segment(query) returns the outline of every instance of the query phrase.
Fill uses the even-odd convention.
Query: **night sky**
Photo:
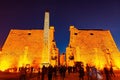
[[[79,29],[101,29],[110,30],[115,41],[119,49],[120,49],[120,4],[119,0],[22,0],[5,0],[4,2],[0,1],[0,48],[3,45],[10,30],[11,29],[43,29],[44,23],[43,25],[44,19],[44,14],[46,10],[49,10],[50,12],[50,25],[55,27],[55,39],[58,49],[59,47],[60,53],[66,52],[65,51],[65,50],[69,42],[69,26],[72,25]]]

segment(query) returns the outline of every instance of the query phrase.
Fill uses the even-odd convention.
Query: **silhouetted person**
[[[35,68],[31,67],[30,72],[30,77],[32,77],[33,71],[33,69]]]
[[[53,71],[53,75],[55,79],[56,80],[57,78],[57,66],[54,66]]]
[[[76,71],[76,67],[74,65],[73,67],[73,73],[77,72]]]
[[[59,69],[60,76],[62,77],[62,66],[60,66]]]
[[[38,80],[40,80],[40,68],[38,68]]]
[[[110,75],[115,77],[115,76],[112,66],[110,68]]]
[[[92,72],[89,65],[87,63],[86,66],[86,72],[88,80],[92,80]]]
[[[68,66],[68,74],[70,74],[72,70],[72,67]]]
[[[66,67],[65,66],[61,66],[59,72],[60,70],[60,73],[62,80],[64,80],[66,71]]]
[[[46,70],[44,69],[46,69],[44,65],[43,64],[42,71],[42,78],[41,76],[42,80],[44,80],[45,72]]]
[[[24,67],[23,66],[20,70],[20,80],[26,80],[26,71]]]
[[[97,70],[95,66],[93,66],[91,67],[92,71],[92,77],[96,79],[97,79]]]
[[[84,75],[85,75],[83,66],[80,66],[79,71],[79,80],[84,80]]]
[[[104,68],[105,77],[106,75],[106,80],[111,80],[111,79],[108,67],[106,65]]]
[[[48,80],[52,80],[52,79],[53,67],[50,65],[49,64],[48,71]]]

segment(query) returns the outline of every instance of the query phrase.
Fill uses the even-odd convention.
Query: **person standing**
[[[44,65],[43,64],[42,71],[42,78],[41,76],[42,80],[44,80],[45,72],[46,70],[44,69],[46,69]]]
[[[38,80],[40,80],[40,68],[38,68]]]
[[[59,71],[61,76],[61,80],[64,80],[66,72],[66,68],[63,64],[62,67],[61,65]]]
[[[111,65],[110,70],[110,75],[115,77],[114,70],[113,72],[113,67]]]
[[[79,71],[79,80],[84,80],[84,75],[85,75],[83,66],[80,66]]]
[[[56,64],[53,68],[53,75],[55,80],[57,80],[57,68]]]
[[[53,67],[50,65],[49,64],[48,71],[48,80],[52,80],[52,79]]]
[[[86,66],[86,72],[88,80],[92,80],[90,78],[90,67],[87,63]]]
[[[106,75],[106,80],[111,80],[111,79],[108,67],[106,65],[104,68],[105,77]]]
[[[97,79],[97,68],[94,66],[91,67],[92,73],[92,75],[93,79]]]
[[[23,66],[20,71],[20,79],[18,80],[26,80],[26,70]]]

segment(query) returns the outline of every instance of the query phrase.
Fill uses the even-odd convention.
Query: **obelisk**
[[[44,65],[48,65],[50,62],[50,58],[49,60],[50,55],[50,51],[49,46],[50,42],[49,44],[49,12],[47,11],[45,12],[44,25],[44,36],[43,34],[44,40],[43,47],[42,60],[42,64]]]

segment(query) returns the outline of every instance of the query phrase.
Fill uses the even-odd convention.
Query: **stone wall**
[[[15,29],[11,29],[7,38],[4,44],[2,50],[3,48],[2,53],[2,58],[6,57],[10,58],[11,63],[15,65],[13,66],[19,66],[23,65],[22,62],[26,64],[29,64],[33,66],[39,66],[42,62],[41,63],[43,48],[43,30],[34,29],[30,30],[23,30]],[[53,59],[50,57],[51,64],[54,65],[58,65],[58,55],[59,51],[56,45],[54,38],[54,27],[50,27],[50,52],[51,50],[50,55],[51,56],[54,54],[55,54],[56,58],[55,60],[51,60]],[[25,58],[26,63],[25,63],[23,58]]]
[[[70,38],[69,45],[66,49],[66,55],[67,65],[69,66],[73,66],[75,62],[83,62],[85,64],[89,64],[94,65],[98,67],[103,67],[105,64],[110,65],[112,64],[113,65],[118,67],[119,66],[117,62],[120,58],[120,55],[117,47],[115,43],[109,30],[95,29],[78,29],[73,26],[70,26]]]

